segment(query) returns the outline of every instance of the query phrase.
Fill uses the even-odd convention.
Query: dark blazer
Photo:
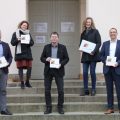
[[[3,55],[6,59],[9,64],[7,67],[1,68],[1,69],[6,73],[10,72],[8,71],[8,67],[9,67],[12,61],[12,57],[13,59],[10,48],[8,44],[9,43],[6,43],[2,41],[1,42],[1,43],[3,47]]]
[[[34,44],[34,42],[30,34],[30,44],[21,44],[21,49],[22,53],[18,54],[16,54],[17,46],[19,42],[18,41],[17,37],[16,36],[16,32],[14,32],[12,36],[11,43],[12,46],[15,46],[15,61],[20,60],[32,60],[33,58],[32,57],[31,46],[35,45]],[[20,35],[23,35],[23,33],[24,32],[20,31]]]
[[[99,62],[100,60],[99,53],[99,49],[101,45],[101,37],[97,29],[92,29],[88,31],[90,32],[86,33],[86,30],[83,31],[81,35],[80,41],[80,45],[83,39],[88,41],[91,42],[95,43],[96,45],[95,49],[91,52],[95,55],[91,55],[87,53],[83,52],[82,55],[81,61],[82,63],[87,62]]]
[[[107,41],[103,43],[100,53],[100,57],[102,62],[104,63],[103,69],[103,73],[106,74],[107,74],[110,68],[109,66],[106,66],[106,60],[107,56],[109,56],[110,42],[111,41]],[[117,58],[116,62],[118,62],[118,66],[114,68],[116,69],[115,70],[116,74],[120,75],[120,40],[117,40],[116,50],[115,54],[115,58],[116,56]]]
[[[68,63],[69,59],[66,47],[64,45],[60,44],[58,44],[57,58],[61,59],[60,60],[61,67],[58,69],[55,70],[59,73],[60,76],[64,76],[65,74],[64,66]],[[44,74],[45,75],[47,75],[49,73],[50,67],[48,66],[50,66],[49,62],[46,61],[47,56],[48,57],[51,57],[51,46],[52,48],[51,44],[48,44],[47,46],[46,44],[41,55],[41,59],[40,57],[41,61],[41,62],[45,63]]]

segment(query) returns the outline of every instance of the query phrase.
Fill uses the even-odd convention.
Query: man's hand
[[[117,61],[113,67],[117,67],[118,65]]]
[[[45,60],[48,62],[50,62],[51,58],[52,57],[49,57]]]
[[[61,65],[60,63],[58,69],[62,66]]]

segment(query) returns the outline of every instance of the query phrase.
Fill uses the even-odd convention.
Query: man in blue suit
[[[2,41],[1,40],[1,30],[0,33],[0,58],[3,57],[1,58],[5,58],[8,64],[7,63],[5,67],[1,61],[3,60],[0,61],[1,66],[0,64],[0,111],[2,115],[12,115],[12,113],[8,111],[6,104],[7,104],[6,95],[6,88],[8,76],[8,68],[10,65],[12,61],[12,56],[10,48],[8,44]]]
[[[117,97],[118,101],[118,106],[119,112],[120,114],[120,40],[117,39],[117,29],[115,28],[111,28],[109,31],[110,40],[103,43],[100,54],[101,59],[104,65],[103,66],[103,71],[105,79],[106,84],[107,96],[108,109],[107,110],[105,113],[105,114],[109,114],[114,113],[114,96],[113,92],[114,88],[113,84],[115,84]],[[116,56],[116,61],[114,62],[111,63],[113,64],[108,64],[107,59],[109,57],[111,58],[108,61],[111,59],[115,58]]]

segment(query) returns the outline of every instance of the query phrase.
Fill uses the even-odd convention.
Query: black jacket
[[[4,73],[8,73],[9,71],[8,72],[8,67],[9,67],[12,61],[12,56],[10,48],[8,44],[9,43],[6,43],[2,41],[1,42],[1,43],[3,47],[3,55],[6,59],[9,64],[7,67],[1,68],[4,72]]]
[[[65,74],[64,66],[68,63],[69,59],[66,47],[64,45],[60,44],[58,44],[57,58],[61,59],[60,60],[61,67],[58,69],[56,69],[56,73],[57,71],[60,76],[64,76]],[[49,62],[46,61],[47,56],[48,57],[51,57],[51,46],[52,48],[51,44],[49,44],[45,46],[41,55],[41,59],[40,57],[41,61],[41,62],[45,63],[44,74],[45,75],[49,74],[50,67],[48,66],[50,66]]]
[[[14,32],[12,36],[11,42],[12,46],[15,46],[15,61],[20,60],[32,60],[33,58],[32,59],[31,46],[35,45],[34,44],[34,42],[31,36],[30,34],[30,36],[31,40],[30,38],[30,44],[21,44],[21,53],[20,54],[16,54],[17,46],[19,42],[18,41],[17,37],[16,36],[16,32]],[[23,35],[23,33],[24,32],[20,31],[20,35]]]
[[[81,61],[82,63],[87,62],[99,62],[100,61],[99,50],[99,49],[101,45],[101,37],[97,29],[91,29],[91,31],[90,29],[88,33],[86,33],[86,30],[82,32],[80,40],[80,45],[83,39],[88,41],[91,42],[95,43],[96,45],[96,46],[92,53],[95,55],[91,55],[87,53],[83,52],[82,55]]]

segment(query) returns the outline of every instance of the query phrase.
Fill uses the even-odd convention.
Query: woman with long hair
[[[91,94],[93,97],[96,93],[96,75],[95,71],[96,67],[96,63],[100,61],[99,54],[99,49],[101,45],[101,37],[98,31],[95,27],[95,25],[93,19],[91,17],[87,17],[83,22],[83,30],[81,34],[80,43],[81,45],[82,40],[85,40],[96,44],[96,46],[94,50],[90,53],[87,53],[83,51],[81,51],[82,53],[81,63],[83,64],[83,77],[84,89],[84,93],[80,95],[89,95],[88,80],[88,71],[90,66],[91,82],[92,80],[91,84],[92,82]]]

